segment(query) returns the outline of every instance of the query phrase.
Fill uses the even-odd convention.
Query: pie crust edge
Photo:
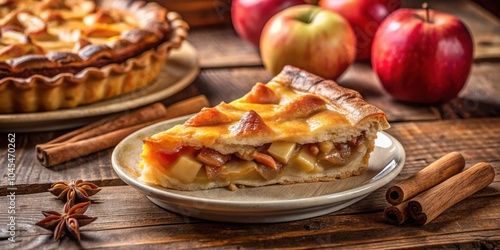
[[[25,78],[15,77],[5,77],[0,80],[0,113],[20,113],[57,110],[64,108],[72,108],[82,105],[92,103],[128,93],[150,84],[157,76],[168,59],[171,49],[179,48],[187,37],[189,26],[178,13],[169,11],[163,19],[169,30],[165,37],[158,45],[146,50],[134,57],[130,57],[119,63],[112,63],[99,67],[92,67],[93,61],[99,60],[101,52],[98,47],[84,63],[91,65],[76,73],[60,73],[54,76],[50,77],[39,74],[35,74]],[[158,14],[154,13],[164,8],[153,2],[147,3],[113,0],[105,0],[101,3],[110,9],[116,6],[120,8],[131,8],[149,15]],[[34,55],[32,59],[27,54],[28,64],[33,64],[35,71],[42,66],[36,64],[40,61],[46,61],[50,63],[50,59],[45,56]],[[6,67],[11,67],[4,62],[0,62]]]

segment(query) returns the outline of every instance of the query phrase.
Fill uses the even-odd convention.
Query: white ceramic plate
[[[189,85],[197,76],[199,72],[197,53],[196,49],[188,42],[184,42],[182,46],[178,49],[173,49],[167,62],[155,81],[151,84],[134,92],[124,95],[94,103],[70,109],[63,109],[54,111],[30,113],[12,114],[0,114],[0,131],[9,132],[29,132],[54,130],[70,128],[80,126],[91,122],[105,115],[135,108],[162,100],[179,92]]]
[[[229,222],[252,223],[266,223],[292,221],[314,217],[330,213],[346,207],[358,201],[389,182],[399,174],[405,162],[405,151],[399,142],[391,136],[383,132],[379,133],[375,145],[375,149],[371,156],[368,171],[360,176],[330,182],[310,183],[286,185],[274,185],[262,187],[249,187],[235,191],[231,191],[226,188],[198,191],[179,191],[143,183],[138,180],[140,173],[138,165],[142,148],[142,139],[146,137],[167,129],[186,120],[186,116],[156,124],[141,130],[124,139],[114,150],[112,156],[112,164],[115,171],[124,181],[144,194],[157,205],[173,212],[187,216],[209,220]]]

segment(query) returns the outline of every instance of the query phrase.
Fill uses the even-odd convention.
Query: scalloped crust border
[[[76,74],[68,73],[62,73],[52,77],[48,77],[41,75],[34,75],[28,78],[18,78],[8,77],[0,80],[0,113],[21,113],[43,111],[51,111],[66,108],[73,108],[82,105],[96,102],[132,92],[148,85],[157,77],[168,58],[171,49],[180,47],[185,37],[176,31],[177,27],[172,27],[172,38],[155,48],[145,51],[141,55],[130,58],[121,64],[113,63],[100,68],[90,67],[85,69]],[[171,12],[168,14],[178,16],[176,13]]]
[[[75,75],[70,73],[63,73],[51,78],[40,75],[35,75],[29,78],[6,78],[1,85],[5,88],[0,89],[0,113],[24,112],[51,111],[63,108],[71,108],[99,101],[134,91],[149,84],[158,75],[168,56],[170,47],[168,42],[163,44],[157,49],[148,50],[138,57],[129,59],[121,64],[113,64],[107,65],[99,69],[94,67],[85,69]]]

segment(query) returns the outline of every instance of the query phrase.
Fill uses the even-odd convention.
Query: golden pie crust
[[[0,0],[0,113],[30,112],[55,110],[63,108],[71,108],[131,92],[147,85],[158,75],[168,57],[170,49],[180,47],[187,36],[188,26],[177,13],[169,11],[153,2],[122,0],[104,0],[95,2],[87,0]]]
[[[358,92],[341,87],[333,81],[324,79],[294,67],[286,66],[281,73],[266,84],[258,83],[244,96],[229,103],[222,103],[212,108],[205,108],[182,124],[144,139],[143,151],[141,155],[142,173],[140,179],[145,182],[181,190],[195,190],[237,185],[256,186],[305,182],[328,181],[362,174],[367,168],[370,154],[374,148],[374,142],[377,132],[389,128],[385,113],[376,107],[365,102]],[[189,174],[182,172],[196,171]]]

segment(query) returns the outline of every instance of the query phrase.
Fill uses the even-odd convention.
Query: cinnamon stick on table
[[[390,206],[385,208],[383,214],[384,218],[389,222],[393,224],[401,224],[406,221],[410,217],[408,209],[408,201],[399,204],[395,206]]]
[[[155,103],[128,113],[116,115],[105,118],[92,123],[56,138],[42,145],[54,144],[51,146],[57,146],[56,143],[71,142],[89,138],[107,133],[117,129],[135,125],[143,123],[145,121],[149,121],[164,117],[168,113],[166,107],[161,103]]]
[[[201,95],[173,104],[166,109],[162,103],[156,103],[123,115],[114,116],[95,122],[45,143],[36,146],[37,158],[43,166],[50,167],[66,161],[96,152],[115,146],[124,138],[134,132],[142,128],[161,121],[197,112],[202,108],[208,106],[209,103],[205,96]]]
[[[432,163],[412,176],[390,187],[386,193],[386,200],[394,206],[385,207],[383,215],[387,221],[393,224],[401,224],[410,217],[408,209],[408,199],[409,199],[430,188],[438,184],[448,178],[462,171],[465,165],[465,161],[462,155],[456,152],[451,152]]]
[[[416,220],[419,224],[424,225],[430,222],[444,211],[457,203],[473,194],[489,185],[495,179],[495,172],[492,166],[486,163],[481,162],[458,174],[453,176],[436,186],[415,197],[408,202],[408,209],[410,216]]]
[[[393,205],[399,204],[432,187],[454,175],[462,171],[465,165],[465,161],[462,155],[457,152],[452,152],[447,154],[407,179],[400,182],[389,188],[386,193],[386,200]]]

